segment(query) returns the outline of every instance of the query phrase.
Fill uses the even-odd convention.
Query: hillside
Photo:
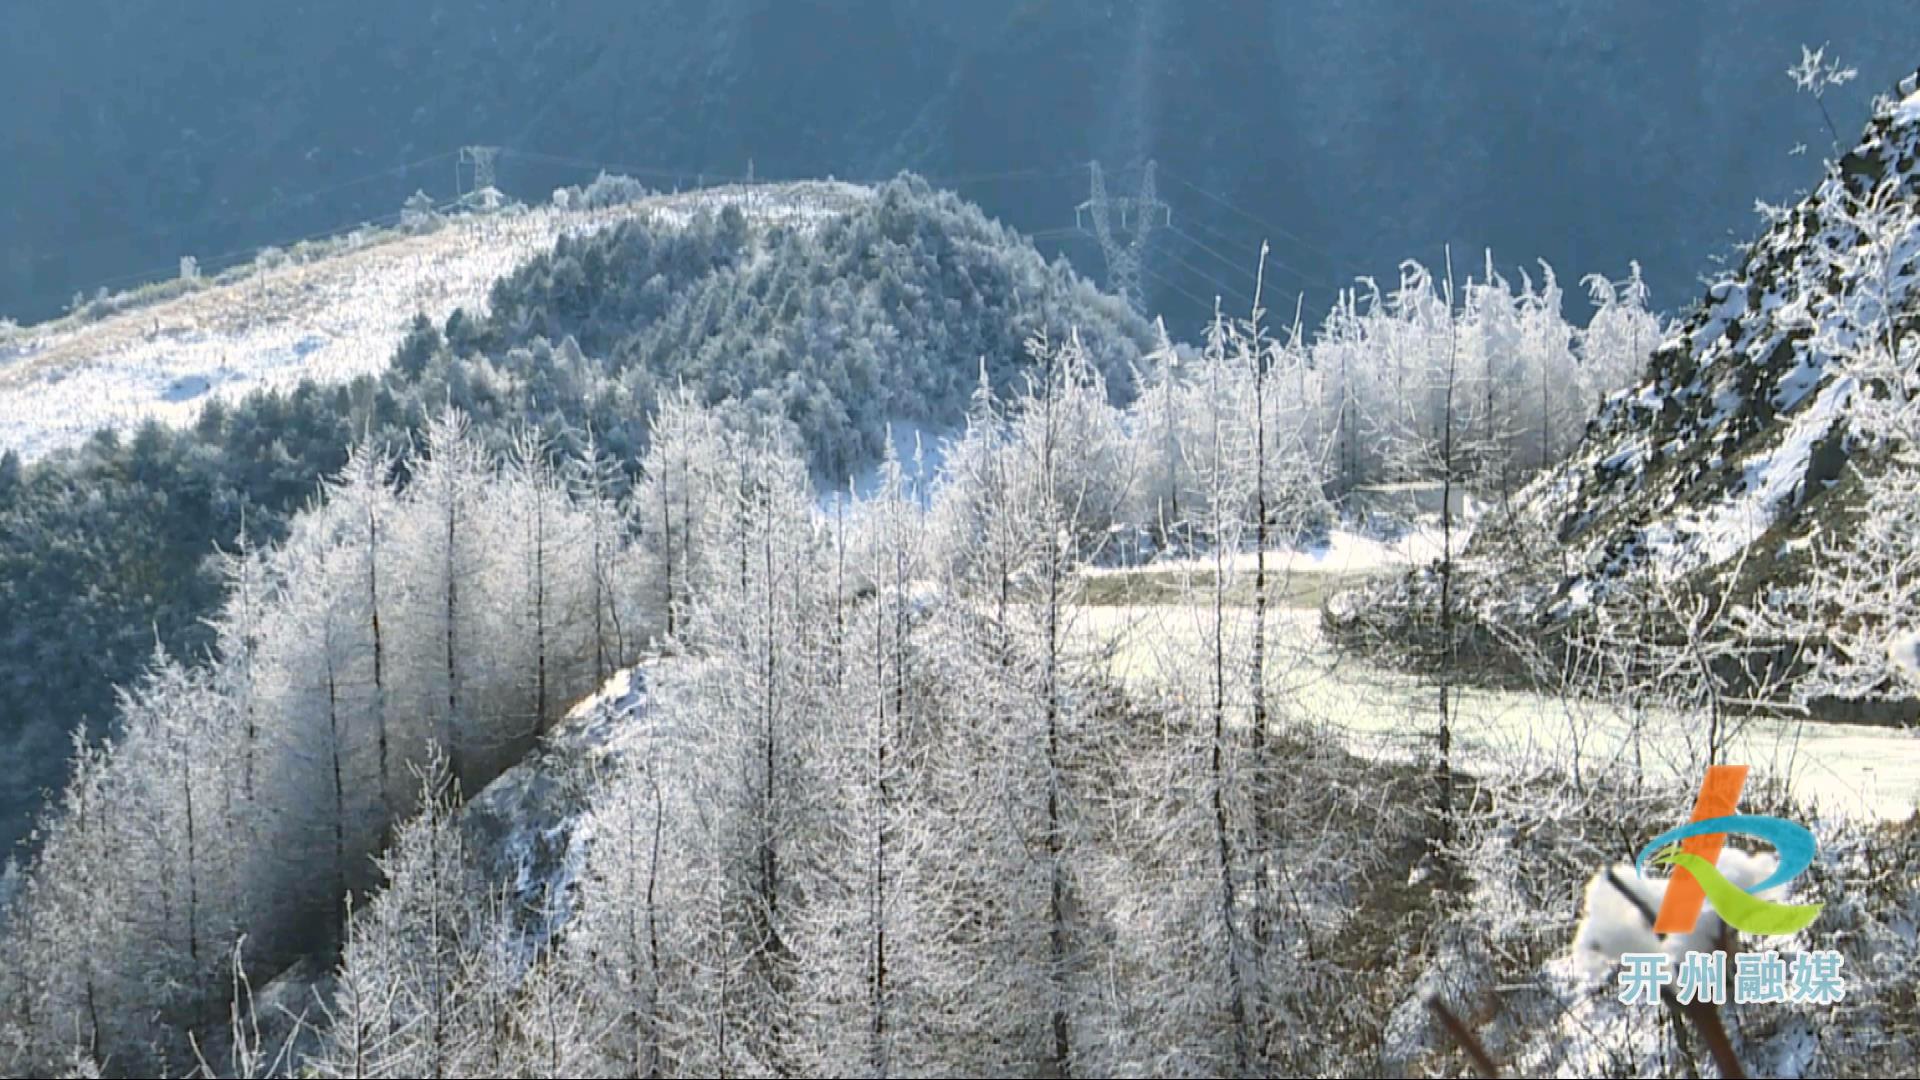
[[[1866,226],[1870,198],[1894,207],[1920,198],[1920,76],[1907,78],[1874,115],[1857,145],[1836,164],[1811,194],[1783,211],[1751,246],[1735,272],[1710,284],[1705,297],[1654,353],[1643,381],[1611,398],[1591,423],[1579,450],[1520,498],[1520,528],[1552,534],[1565,546],[1556,575],[1539,582],[1532,604],[1546,614],[1571,615],[1604,598],[1622,578],[1645,569],[1704,585],[1738,568],[1737,594],[1750,597],[1760,586],[1798,578],[1815,533],[1844,529],[1845,516],[1859,507],[1866,486],[1850,466],[1862,445],[1847,424],[1859,380],[1843,373],[1836,355],[1849,349],[1866,321],[1885,309],[1906,326],[1920,315],[1920,270],[1912,261],[1920,234],[1885,235]]]
[[[0,558],[0,1077],[725,1077],[1904,1076],[1920,1058],[1920,100],[1915,0],[1762,7],[1745,0],[1488,0],[1445,6],[1390,0],[203,0],[9,0],[0,7]]]
[[[112,298],[101,317],[73,316],[16,331],[0,376],[0,426],[11,447],[0,458],[0,681],[0,846],[11,848],[62,775],[76,731],[94,739],[109,731],[117,691],[161,650],[191,665],[203,662],[213,637],[204,622],[230,586],[215,553],[274,543],[356,442],[404,448],[449,404],[466,411],[481,442],[504,455],[527,430],[560,451],[594,447],[612,494],[630,489],[662,401],[685,392],[801,445],[829,491],[878,462],[889,422],[952,431],[983,368],[1004,386],[1024,371],[1027,336],[1080,334],[1118,391],[1152,338],[1147,323],[961,200],[905,179],[869,189],[831,183],[759,185],[598,205],[605,191],[571,191],[566,205],[452,218],[418,235],[392,230],[212,279],[177,296]]]
[[[130,430],[149,418],[177,426],[190,421],[210,399],[233,404],[257,389],[288,390],[303,381],[340,384],[384,369],[416,314],[442,324],[455,309],[484,316],[493,283],[565,237],[580,237],[634,218],[650,229],[678,228],[700,211],[715,213],[734,205],[756,229],[807,221],[867,198],[867,190],[846,185],[811,183],[713,189],[681,195],[654,195],[598,209],[571,209],[549,204],[492,215],[458,214],[432,220],[418,233],[399,228],[358,230],[321,245],[270,253],[192,289],[143,303],[141,294],[44,324],[15,329],[0,341],[0,442],[28,461],[81,442],[103,427]]]

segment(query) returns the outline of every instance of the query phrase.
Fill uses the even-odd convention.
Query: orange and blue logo
[[[1689,822],[1652,839],[1639,853],[1635,866],[1644,876],[1648,862],[1670,867],[1669,885],[1653,929],[1659,934],[1688,933],[1694,929],[1706,900],[1725,923],[1741,931],[1762,936],[1790,935],[1809,925],[1822,912],[1823,904],[1796,905],[1771,902],[1753,894],[1793,881],[1810,866],[1818,847],[1811,832],[1799,824],[1772,816],[1735,813],[1749,767],[1743,765],[1709,766]],[[1774,848],[1780,861],[1775,871],[1748,891],[1728,880],[1716,866],[1728,835],[1736,834],[1764,840]]]

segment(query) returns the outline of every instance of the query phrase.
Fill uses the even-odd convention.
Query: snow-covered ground
[[[304,378],[333,383],[380,370],[388,362],[414,315],[423,312],[438,323],[457,308],[484,313],[493,282],[568,233],[588,233],[627,218],[645,218],[667,226],[683,224],[699,211],[737,205],[754,221],[795,223],[836,213],[869,191],[846,184],[810,183],[712,189],[646,198],[611,210],[575,211],[546,206],[515,213],[450,218],[443,228],[423,235],[369,234],[368,242],[307,263],[286,262],[168,300],[91,321],[67,319],[15,330],[0,345],[0,444],[31,460],[81,441],[101,427],[128,428],[150,417],[177,425],[190,422],[209,399],[235,399],[256,388],[286,388]]]
[[[1526,693],[1452,688],[1456,763],[1470,771],[1487,772],[1537,764],[1576,768],[1588,782],[1609,783],[1643,769],[1648,776],[1693,780],[1705,761],[1705,726],[1699,717],[1649,711],[1633,714],[1597,703]],[[1269,613],[1272,688],[1290,719],[1339,737],[1357,753],[1402,760],[1432,754],[1438,704],[1432,683],[1340,654],[1321,632],[1317,609],[1277,608]],[[1904,818],[1920,804],[1920,736],[1892,729],[1849,724],[1742,718],[1722,759],[1750,764],[1757,780],[1789,781],[1793,791],[1829,815],[1852,818]],[[1108,650],[1114,675],[1141,693],[1209,694],[1212,610],[1206,606],[1139,605],[1083,608],[1076,612],[1073,630],[1080,642]],[[1252,611],[1244,606],[1226,609],[1228,645],[1252,633]]]
[[[1642,535],[1652,556],[1663,565],[1682,569],[1723,564],[1757,541],[1774,524],[1783,506],[1801,496],[1814,446],[1830,436],[1835,424],[1840,422],[1856,382],[1851,376],[1842,376],[1824,384],[1811,406],[1791,419],[1785,434],[1777,445],[1744,463],[1742,482],[1722,498],[1677,516],[1674,523],[1649,525]]]
[[[1326,538],[1268,550],[1267,566],[1270,573],[1354,575],[1403,570],[1433,562],[1443,554],[1445,536],[1440,526],[1430,519],[1391,536],[1343,525],[1330,530]],[[1122,576],[1146,571],[1177,574],[1187,572],[1206,574],[1216,569],[1211,556],[1156,561],[1145,567],[1089,568],[1088,576]],[[1456,524],[1452,533],[1452,549],[1457,557],[1466,547],[1471,535],[1471,524]],[[1227,561],[1236,573],[1252,571],[1257,558],[1253,552],[1241,552]]]
[[[1896,115],[1901,123],[1920,123],[1920,88],[1915,88],[1915,79],[1911,77],[1903,81],[1900,88],[1907,93],[1895,109]]]

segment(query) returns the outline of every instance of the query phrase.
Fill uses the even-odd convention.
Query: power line
[[[1320,246],[1239,206],[1216,193],[1200,186],[1180,176],[1168,173],[1176,182],[1214,202],[1254,224],[1258,225],[1318,254],[1336,264],[1339,260],[1333,254]]]
[[[1196,276],[1212,285],[1224,294],[1230,294],[1235,299],[1244,301],[1251,307],[1252,298],[1249,294],[1219,279],[1170,250],[1167,255],[1175,262]]]
[[[1243,264],[1216,245],[1236,246],[1240,241],[1196,214],[1190,227],[1212,239],[1204,239],[1172,223],[1170,207],[1159,199],[1154,187],[1155,163],[1141,165],[1141,188],[1135,196],[1109,196],[1097,161],[959,174],[920,174],[930,183],[945,187],[1052,180],[1069,176],[1084,167],[1091,171],[1092,195],[1077,208],[1076,225],[1028,232],[1032,240],[1094,240],[1100,243],[1109,265],[1110,285],[1138,307],[1141,303],[1139,277],[1143,272],[1190,301],[1204,305],[1204,301],[1167,274],[1145,265],[1146,241],[1152,230],[1161,226],[1233,272],[1246,274]],[[465,176],[473,176],[472,188],[488,187],[494,154],[568,167],[702,185],[768,182],[751,168],[745,176],[724,172],[691,171],[506,147],[492,148],[465,147],[448,150],[272,200],[250,211],[213,215],[131,236],[172,236],[204,225],[263,219],[277,209],[387,177],[404,176],[415,169],[456,157],[456,189],[466,189]],[[1175,181],[1230,212],[1331,261],[1333,257],[1325,249],[1176,174]],[[1222,294],[1250,302],[1244,287],[1228,283],[1170,249],[1166,253],[1185,270]],[[364,227],[399,221],[398,212],[273,242],[278,247],[339,235]],[[177,271],[176,264],[93,281],[82,290],[154,278]],[[256,256],[264,245],[254,245],[202,258],[211,271],[224,260]],[[1269,255],[1268,263],[1311,287],[1322,283],[1287,262]],[[1081,214],[1091,214],[1093,230],[1080,226]]]
[[[1321,256],[1333,267],[1338,268],[1343,261],[1323,247],[1234,204],[1225,198],[1182,177],[1168,173],[1175,181],[1245,219]]]
[[[1273,254],[1270,245],[1267,250],[1266,264],[1286,272],[1308,287],[1334,289],[1325,279],[1306,273],[1296,266]],[[1217,229],[1207,226],[1203,219],[1189,214],[1185,221],[1200,227],[1217,239],[1224,239],[1230,243],[1240,243],[1243,238],[1233,238]],[[1189,234],[1175,230],[1187,241],[1219,258],[1221,254],[1205,242]],[[1254,259],[1259,259],[1256,252]]]
[[[1078,173],[1084,166],[1079,163],[1052,168],[1030,168],[991,173],[960,174],[956,175],[918,174],[931,183],[948,184],[973,184],[1012,179],[1038,180],[1056,178]]]
[[[257,257],[268,249],[290,247],[303,243],[337,238],[365,228],[390,226],[400,223],[406,211],[400,210],[288,238],[283,238],[197,258],[203,272],[218,272]],[[162,280],[179,272],[178,262],[83,283],[76,291],[82,294],[115,285]],[[436,213],[453,209],[461,204],[457,199],[434,205]]]
[[[1197,265],[1183,257],[1175,251],[1169,250],[1165,252],[1169,259],[1192,275],[1206,282],[1221,294],[1227,294],[1237,299],[1252,300],[1244,290],[1203,267]]]
[[[693,180],[696,186],[709,186],[709,183],[740,183],[757,182],[761,179],[753,176],[715,172],[695,171],[690,172],[635,164],[574,157],[507,147],[501,147],[501,153],[524,159],[605,172],[615,172],[636,177],[649,177],[679,181]]]
[[[1248,238],[1248,233],[1243,225],[1239,231],[1230,231],[1226,228],[1213,226],[1198,214],[1188,214],[1188,221],[1214,239],[1242,242]],[[1317,250],[1290,243],[1287,237],[1267,235],[1264,231],[1259,234],[1259,239],[1270,244],[1287,244],[1294,250],[1307,257],[1313,265],[1326,267],[1331,272],[1338,268]]]
[[[1246,273],[1244,268],[1212,247],[1179,229],[1169,226],[1171,232],[1239,273]],[[1311,286],[1320,286],[1321,282],[1306,275],[1297,269],[1272,255],[1269,249],[1265,257],[1265,265],[1277,267],[1291,274],[1302,283]]]
[[[207,214],[181,222],[106,236],[95,236],[81,243],[67,243],[36,256],[42,260],[58,257],[61,253],[79,250],[100,250],[119,241],[171,237],[202,226],[264,220],[286,205],[302,202],[390,176],[402,176],[411,171],[453,156],[458,152],[450,150],[324,186],[288,195],[279,195],[249,210]],[[105,284],[138,276],[128,274],[94,283]]]
[[[622,173],[636,177],[647,176],[680,181],[694,181],[702,186],[712,182],[731,183],[771,183],[820,178],[811,176],[807,177],[771,178],[751,170],[745,174],[700,170],[692,171],[502,147],[502,153],[525,159],[572,167]],[[1041,166],[971,173],[939,174],[903,169],[933,184],[946,185],[968,185],[1011,180],[1039,180],[1059,178],[1078,172],[1084,165],[1079,163],[1047,167]],[[891,176],[872,178],[841,178],[851,183],[882,184],[900,173]]]
[[[1141,268],[1143,273],[1165,287],[1180,295],[1202,310],[1212,311],[1213,302],[1198,295],[1168,275],[1143,262]],[[1090,233],[1080,227],[1059,227],[1025,234],[1031,239],[1038,240],[1042,239],[1092,241],[1096,240]],[[1203,274],[1203,279],[1218,287],[1220,283]]]
[[[1160,283],[1185,297],[1194,304],[1204,309],[1210,309],[1210,302],[1198,296],[1182,286],[1168,276],[1156,270],[1150,266],[1143,265],[1142,269],[1144,273],[1160,282]]]
[[[1236,274],[1244,274],[1248,271],[1246,266],[1205,243],[1179,229],[1169,226],[1169,232],[1211,257]]]
[[[251,211],[205,218],[183,224],[168,227],[165,232],[176,232],[201,224],[252,219],[256,220],[265,212],[280,204],[301,202],[391,176],[403,176],[409,172],[457,155],[458,150],[450,150],[368,173],[339,182],[289,195],[281,195]]]
[[[1197,227],[1216,242],[1226,244],[1230,249],[1246,241],[1245,235],[1233,235],[1211,226],[1201,216],[1189,214],[1184,217],[1185,224]],[[1295,267],[1276,258],[1269,251],[1268,262],[1279,266],[1294,274],[1310,286],[1327,288],[1330,292],[1336,290],[1338,286],[1304,274]],[[1249,261],[1258,260],[1257,250],[1250,257]]]
[[[1246,233],[1233,234],[1210,225],[1201,217],[1195,214],[1188,214],[1183,217],[1186,224],[1196,227],[1217,242],[1232,247],[1249,242]]]
[[[1211,311],[1215,301],[1201,297],[1183,285],[1175,278],[1144,262],[1140,265],[1142,272],[1160,284],[1180,295],[1201,309]],[[1172,257],[1193,275],[1204,281],[1221,295],[1230,295],[1251,304],[1251,297],[1177,256]],[[1029,239],[1044,239],[1094,241],[1094,237],[1086,230],[1075,227],[1061,227],[1028,233]]]

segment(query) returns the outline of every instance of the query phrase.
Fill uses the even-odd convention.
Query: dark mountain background
[[[391,212],[417,187],[444,198],[455,190],[454,148],[470,142],[504,145],[500,186],[526,199],[619,165],[664,188],[725,175],[878,177],[916,169],[1100,274],[1098,246],[1065,231],[1088,185],[1082,161],[1101,158],[1120,191],[1136,182],[1124,167],[1153,156],[1178,230],[1157,235],[1147,280],[1152,305],[1193,317],[1217,290],[1238,301],[1263,234],[1274,242],[1274,283],[1319,297],[1359,272],[1388,278],[1404,256],[1436,262],[1450,241],[1471,265],[1488,244],[1506,266],[1548,258],[1567,281],[1641,260],[1662,307],[1684,304],[1711,258],[1753,230],[1753,199],[1785,200],[1809,174],[1791,147],[1829,154],[1831,140],[1816,104],[1783,75],[1802,45],[1823,43],[1862,74],[1826,97],[1843,142],[1858,132],[1867,99],[1912,67],[1920,8],[1907,0],[1864,0],[1846,5],[1495,0],[1449,4],[1367,0],[648,0],[15,0],[0,7],[0,96],[7,168],[0,170],[0,313],[27,320],[56,313],[75,292],[171,275],[181,254],[216,257]]]

